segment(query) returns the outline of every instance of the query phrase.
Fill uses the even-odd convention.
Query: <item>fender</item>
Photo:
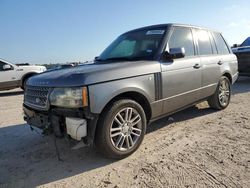
[[[152,75],[144,75],[146,76],[142,76],[126,79],[103,83],[89,86],[90,109],[92,113],[100,114],[106,105],[113,99],[119,95],[128,92],[135,92],[144,96],[147,100],[150,105],[155,99],[155,95],[154,76]],[[144,83],[147,82],[147,84]]]
[[[32,72],[25,73],[22,77],[19,84],[20,84],[21,87],[23,83],[23,82],[25,79],[35,75],[39,73],[39,72],[32,71]]]

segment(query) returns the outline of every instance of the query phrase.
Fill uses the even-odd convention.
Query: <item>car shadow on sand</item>
[[[26,124],[22,124],[20,125],[16,125],[0,128],[0,138],[1,142],[0,149],[0,188],[1,185],[13,187],[32,187],[45,184],[70,177],[80,174],[118,162],[117,160],[108,159],[99,154],[95,149],[88,147],[76,150],[72,150],[67,140],[63,139],[57,139],[57,144],[62,161],[58,161],[53,136],[43,136],[36,132],[30,130],[30,127]],[[177,113],[171,116],[172,120],[170,122],[168,117],[156,121],[149,126],[147,132],[148,133],[155,131],[171,124],[174,122],[179,122],[183,121],[215,112],[217,112],[209,108],[198,109],[197,107],[192,107],[188,109]]]
[[[20,125],[16,125],[0,128],[0,138],[1,142],[0,149],[0,187],[33,187],[69,177],[102,167],[115,162],[115,160],[107,159],[103,157],[90,147],[83,148],[76,150],[72,150],[67,140],[63,139],[56,139],[56,142],[62,162],[57,159],[54,138],[53,136],[43,136],[37,131],[31,131],[30,127],[26,124],[22,124]]]
[[[198,117],[206,115],[217,112],[217,111],[213,109],[208,106],[207,102],[202,102],[204,103],[201,103],[197,106],[197,105],[178,112],[160,119],[152,123],[147,129],[147,133],[150,133],[167,126],[173,123],[181,122],[184,121]],[[202,108],[198,106],[203,106]]]

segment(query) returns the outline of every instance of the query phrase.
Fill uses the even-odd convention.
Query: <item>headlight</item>
[[[76,108],[88,106],[88,97],[87,88],[85,87],[78,87],[76,88],[56,88],[51,92],[50,97],[50,104],[56,106],[61,107],[72,108]]]

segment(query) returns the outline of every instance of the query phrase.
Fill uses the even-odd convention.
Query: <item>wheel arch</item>
[[[20,84],[21,84],[21,87],[23,87],[23,85],[24,81],[32,76],[37,75],[35,74],[39,74],[35,72],[30,72],[28,73],[27,73],[22,76]]]
[[[116,101],[123,99],[130,99],[135,101],[141,105],[144,110],[148,123],[151,118],[152,114],[152,113],[150,104],[146,96],[140,92],[136,91],[125,91],[127,92],[122,92],[118,94],[117,94],[111,98],[104,107],[101,112],[101,114],[108,108]]]
[[[221,75],[227,77],[229,80],[232,85],[233,79],[231,73],[227,71],[226,71]]]
[[[126,99],[130,99],[135,101],[141,105],[145,113],[147,121],[147,123],[150,121],[152,113],[151,111],[151,107],[149,102],[146,96],[141,93],[137,91],[125,91],[127,92],[123,92],[116,95],[110,100],[109,100],[101,111],[100,115],[106,112],[106,110],[108,110],[114,102],[119,100]],[[101,126],[101,119],[99,116],[96,122],[95,126],[92,131],[93,138],[91,140],[96,141],[97,136],[98,132],[98,126]]]

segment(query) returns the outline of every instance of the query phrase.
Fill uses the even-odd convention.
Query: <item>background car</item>
[[[240,75],[245,76],[250,76],[250,37],[248,37],[243,43],[239,45],[235,44],[233,45],[232,49],[233,53],[237,56],[238,60],[238,66]]]
[[[25,88],[26,82],[30,77],[43,72],[47,69],[43,66],[32,65],[26,64],[13,64],[1,59],[0,60],[0,91],[3,90],[7,90],[16,88],[20,87],[23,89]]]

